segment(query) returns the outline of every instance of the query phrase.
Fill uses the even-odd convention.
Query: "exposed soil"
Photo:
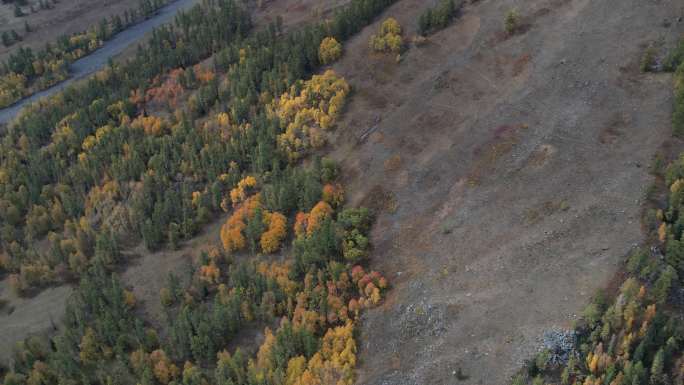
[[[667,47],[684,32],[684,24],[675,20],[684,13],[681,2],[622,0],[610,1],[569,0],[481,1],[468,5],[455,24],[431,37],[425,46],[409,48],[400,61],[370,53],[367,42],[380,23],[370,27],[345,46],[345,57],[333,67],[352,84],[356,92],[339,127],[333,155],[343,163],[352,202],[369,204],[380,213],[373,231],[373,266],[392,278],[393,287],[384,305],[365,314],[362,327],[358,384],[504,384],[538,348],[544,331],[553,327],[569,328],[595,291],[609,283],[629,249],[644,239],[640,229],[640,210],[645,190],[652,181],[647,169],[656,150],[670,136],[671,76],[639,73],[638,64],[645,46],[661,39]],[[428,1],[402,0],[383,15],[395,16],[411,36],[419,13]],[[503,32],[504,14],[514,6],[522,14],[525,27],[514,37]]]
[[[224,217],[207,226],[200,234],[184,244],[177,250],[164,250],[154,253],[149,253],[142,243],[131,252],[131,258],[125,271],[120,275],[124,285],[132,289],[138,304],[137,308],[147,320],[158,326],[163,325],[165,311],[159,299],[159,291],[168,284],[168,276],[172,273],[176,275],[182,280],[187,282],[187,275],[190,270],[191,263],[200,255],[201,251],[209,251],[210,247],[220,246],[220,229],[227,218]]]
[[[329,18],[335,9],[346,4],[351,0],[330,0],[326,1],[314,0],[263,0],[260,7],[256,8],[256,17],[259,23],[267,24],[276,21],[279,15],[281,18],[285,27],[298,25],[302,23]]]
[[[15,344],[34,334],[50,334],[55,332],[64,314],[66,300],[72,290],[67,286],[63,286],[45,289],[32,298],[17,297],[9,288],[7,279],[0,282],[0,300],[7,301],[0,309],[0,363],[6,363],[10,357]]]

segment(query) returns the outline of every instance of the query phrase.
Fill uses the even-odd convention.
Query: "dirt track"
[[[340,127],[334,156],[343,161],[353,202],[382,208],[375,228],[373,265],[391,277],[394,286],[385,305],[366,314],[362,328],[359,384],[503,384],[536,350],[543,332],[551,327],[569,327],[596,289],[606,285],[626,253],[642,239],[639,216],[643,194],[652,179],[647,170],[657,149],[670,135],[671,78],[667,75],[642,75],[637,68],[646,44],[661,39],[667,47],[684,31],[684,24],[675,20],[683,14],[683,5],[674,1],[617,0],[613,1],[565,0],[501,1],[483,0],[467,6],[459,22],[432,37],[428,46],[410,49],[398,65],[393,58],[371,57],[366,44],[377,23],[345,46],[345,57],[335,67],[357,90]],[[397,17],[412,35],[418,12],[427,4],[418,0],[401,0],[384,15]],[[504,13],[516,6],[527,24],[525,33],[508,39],[503,32]]]

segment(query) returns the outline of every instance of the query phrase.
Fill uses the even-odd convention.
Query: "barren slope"
[[[384,307],[368,312],[364,321],[358,384],[504,384],[521,363],[534,352],[545,329],[569,326],[594,291],[606,284],[631,246],[642,240],[639,221],[640,202],[650,181],[648,166],[657,148],[670,134],[671,78],[667,75],[642,75],[637,66],[647,43],[661,38],[670,43],[684,31],[681,2],[669,1],[614,0],[606,1],[573,0],[483,1],[467,6],[461,20],[433,37],[427,47],[411,48],[399,65],[393,59],[372,58],[366,44],[377,23],[345,46],[345,57],[335,67],[357,90],[338,131],[335,156],[343,162],[353,200],[381,208],[373,236],[375,266],[392,278],[394,287]],[[427,3],[419,0],[401,0],[384,15],[395,17],[412,32],[419,12]],[[525,34],[506,39],[502,31],[504,14],[516,6],[529,25]]]

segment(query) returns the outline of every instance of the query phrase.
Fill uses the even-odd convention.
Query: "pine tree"
[[[14,16],[17,17],[22,17],[25,15],[20,6],[18,5],[20,4],[15,4],[14,12]]]
[[[419,16],[418,25],[418,30],[419,34],[424,35],[425,35],[431,30],[432,12],[432,8],[429,8]]]
[[[1,38],[4,46],[7,47],[11,46],[13,43],[13,41],[8,31],[3,31]]]
[[[657,385],[662,383],[662,378],[664,369],[664,365],[665,357],[664,351],[661,347],[658,351],[654,357],[651,368],[651,384]]]
[[[256,254],[258,248],[261,235],[264,231],[265,227],[263,219],[263,211],[261,207],[256,207],[251,217],[248,217],[247,224],[245,231],[245,235],[249,244],[252,254]]]
[[[13,29],[10,32],[11,37],[14,42],[21,41],[22,39],[18,33]]]

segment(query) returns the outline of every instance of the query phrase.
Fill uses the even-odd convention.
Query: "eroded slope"
[[[394,288],[384,308],[367,313],[359,384],[481,384],[503,384],[535,350],[544,329],[568,326],[596,289],[605,286],[629,248],[642,239],[639,222],[640,201],[651,179],[646,168],[662,141],[670,135],[671,79],[666,75],[642,75],[637,66],[647,44],[661,39],[671,43],[684,29],[677,21],[683,7],[672,1],[646,2],[631,0],[592,2],[588,0],[501,2],[488,0],[466,6],[460,21],[431,38],[426,47],[412,47],[398,65],[393,58],[372,57],[366,44],[376,24],[346,46],[346,57],[334,68],[354,85],[356,94],[341,125],[335,156],[344,162],[354,199],[381,210],[374,232],[374,264],[392,278]],[[411,32],[424,1],[404,0],[384,14],[397,17]],[[503,30],[504,14],[514,6],[523,14],[527,32],[507,39]]]

